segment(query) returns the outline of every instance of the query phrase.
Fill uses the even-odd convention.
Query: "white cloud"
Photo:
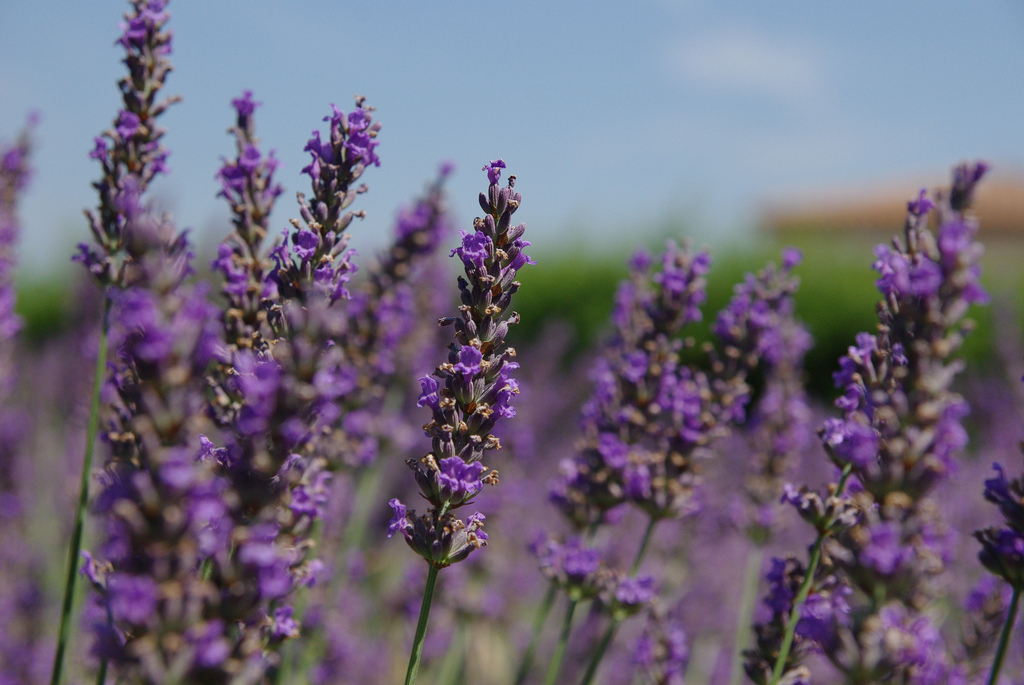
[[[766,96],[783,100],[795,105],[806,105],[825,85],[825,71],[822,58],[813,48],[750,29],[733,28],[726,30],[689,37],[678,42],[672,48],[670,58],[672,66],[678,75],[691,85],[719,91]]]

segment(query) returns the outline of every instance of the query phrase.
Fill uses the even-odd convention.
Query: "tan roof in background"
[[[900,230],[905,220],[907,202],[915,195],[914,188],[927,187],[932,193],[938,182],[902,180],[868,186],[793,194],[793,199],[766,203],[758,218],[758,229],[777,236],[791,235],[795,233],[844,234],[892,234]],[[973,207],[981,222],[982,235],[1004,234],[1024,238],[1024,170],[1011,172],[991,172],[980,182]]]

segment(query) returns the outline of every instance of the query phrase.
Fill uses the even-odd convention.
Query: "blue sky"
[[[293,193],[307,188],[298,173],[307,161],[302,146],[334,102],[346,110],[357,92],[379,109],[382,166],[364,177],[372,190],[359,201],[370,216],[353,230],[358,244],[370,247],[388,234],[396,207],[421,190],[440,161],[451,158],[459,169],[449,187],[460,225],[469,228],[484,181],[480,168],[489,158],[504,157],[525,198],[521,213],[538,248],[572,241],[591,251],[636,240],[643,230],[677,220],[692,227],[699,241],[745,236],[760,203],[796,192],[940,171],[965,158],[986,158],[999,170],[1024,169],[1024,2],[943,2],[732,2],[651,0],[567,2],[557,0],[412,2],[174,0],[171,4],[175,67],[166,91],[185,96],[164,118],[172,173],[154,189],[201,242],[219,241],[229,224],[213,178],[221,157],[232,153],[230,99],[249,88],[264,105],[257,113],[257,132],[285,163],[279,175],[286,188],[273,220],[282,229],[294,214]],[[109,125],[118,108],[116,81],[121,71],[117,24],[127,2],[0,1],[0,138],[11,139],[28,109],[42,112],[36,177],[23,207],[26,262],[35,265],[62,264],[87,231],[80,211],[96,202],[89,184],[99,172],[87,155],[92,137]]]

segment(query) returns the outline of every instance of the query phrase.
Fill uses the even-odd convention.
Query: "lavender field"
[[[387,115],[366,98],[325,105],[304,150],[309,155],[295,203],[283,193],[277,156],[259,140],[260,95],[239,89],[226,120],[234,149],[209,187],[231,211],[214,254],[204,254],[150,188],[169,168],[164,112],[189,105],[173,94],[168,0],[131,0],[119,29],[121,102],[90,146],[96,198],[83,221],[80,244],[63,246],[81,279],[57,325],[28,335],[22,316],[33,304],[15,289],[23,201],[35,188],[38,115],[3,124],[0,179],[0,684],[438,685],[722,685],[1024,683],[1024,632],[1015,627],[1024,577],[1024,348],[1015,309],[984,287],[974,199],[990,168],[985,161],[960,163],[942,188],[906,188],[906,218],[887,242],[852,258],[872,270],[873,295],[862,304],[863,332],[846,334],[848,303],[801,301],[802,274],[845,271],[788,246],[734,283],[719,307],[708,286],[732,278],[716,256],[684,235],[617,257],[623,277],[600,303],[577,262],[544,263],[544,218],[533,214],[510,163],[480,151],[479,191],[477,219],[455,221],[448,190],[455,166],[443,161],[387,228],[360,207],[369,186],[403,156],[385,143]],[[390,240],[376,254],[352,249],[351,235],[388,229]],[[821,357],[829,312],[848,339]],[[603,319],[590,333],[575,326],[585,305]],[[825,311],[812,328],[800,316]]]

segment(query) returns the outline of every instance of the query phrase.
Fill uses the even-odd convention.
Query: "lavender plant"
[[[662,271],[651,275],[652,258],[641,252],[631,262],[632,277],[620,287],[613,319],[616,330],[596,370],[597,387],[582,416],[585,449],[563,466],[563,476],[552,490],[552,499],[576,526],[589,528],[592,536],[614,508],[629,501],[646,514],[647,524],[629,574],[604,571],[604,592],[583,593],[571,584],[561,583],[570,591],[562,635],[548,671],[547,682],[556,680],[577,601],[597,595],[611,620],[593,652],[582,682],[590,683],[622,619],[639,611],[655,597],[652,576],[636,576],[657,523],[663,519],[684,517],[699,510],[695,494],[700,482],[700,462],[712,441],[743,420],[750,391],[747,378],[759,365],[778,366],[791,355],[798,330],[792,320],[792,295],[798,283],[789,273],[799,261],[798,253],[787,252],[780,270],[771,267],[742,283],[714,326],[718,347],[708,346],[710,373],[685,365],[680,358],[691,342],[678,337],[684,326],[700,319],[709,257],[706,252],[695,255],[670,243],[661,260]],[[525,679],[534,646],[531,642],[519,671],[519,683]],[[543,616],[554,596],[550,593],[540,609]],[[587,575],[580,582],[593,583]]]
[[[980,164],[956,169],[951,190],[938,196],[939,226],[935,235],[926,228],[927,215],[937,206],[924,191],[910,204],[903,238],[876,249],[880,301],[878,334],[860,334],[834,376],[844,393],[836,402],[845,417],[829,419],[821,431],[823,445],[843,474],[825,501],[813,492],[789,490],[785,496],[819,532],[806,567],[794,560],[774,564],[780,572],[768,601],[773,617],[757,626],[757,647],[748,656],[747,670],[756,683],[801,678],[801,653],[813,645],[820,649],[850,682],[939,683],[962,679],[927,609],[939,597],[936,581],[948,559],[946,526],[927,494],[956,467],[956,455],[967,443],[961,422],[968,407],[949,385],[964,365],[953,356],[971,325],[963,320],[969,305],[986,301],[987,295],[978,283],[981,248],[973,239],[978,225],[966,214],[975,186],[987,168]]]
[[[511,373],[516,369],[515,350],[504,343],[510,325],[517,323],[520,317],[508,309],[519,284],[515,279],[520,268],[533,262],[523,251],[530,243],[522,239],[526,224],[511,225],[511,218],[520,205],[521,195],[514,191],[515,176],[510,176],[504,189],[499,184],[504,163],[500,158],[484,167],[490,186],[479,198],[484,217],[475,219],[473,233],[462,231],[462,245],[451,252],[462,260],[466,275],[457,280],[461,297],[460,316],[442,319],[441,325],[454,325],[454,342],[449,345],[448,361],[420,380],[422,392],[417,406],[429,406],[433,418],[423,429],[431,439],[431,452],[421,458],[408,460],[422,495],[431,506],[425,514],[418,516],[395,497],[389,503],[395,514],[388,526],[388,537],[400,532],[410,547],[430,565],[405,683],[411,685],[417,677],[429,613],[439,570],[461,561],[486,544],[488,536],[483,530],[485,515],[476,511],[463,521],[450,512],[471,503],[485,483],[497,485],[497,473],[481,464],[485,452],[500,449],[500,442],[491,432],[500,417],[515,417],[512,400],[519,388]]]
[[[217,176],[221,186],[220,195],[228,201],[233,217],[234,231],[218,248],[218,256],[212,267],[223,276],[222,292],[226,301],[225,314],[225,339],[230,353],[248,349],[261,353],[266,352],[267,342],[264,337],[267,314],[262,302],[269,295],[266,278],[270,265],[262,247],[270,229],[270,217],[275,201],[283,189],[272,179],[279,164],[272,151],[264,157],[255,134],[255,110],[261,104],[252,100],[252,91],[246,91],[231,102],[237,113],[236,125],[229,131],[235,136],[237,153],[232,161],[225,160]],[[230,401],[225,395],[223,401]]]
[[[177,98],[164,96],[171,44],[165,0],[132,0],[117,42],[125,51],[121,109],[90,152],[102,166],[96,210],[87,213],[94,240],[75,255],[100,287],[103,305],[94,392],[60,625],[53,640],[44,615],[50,590],[24,464],[56,462],[30,432],[59,434],[68,409],[23,419],[16,380],[13,247],[19,229],[15,206],[26,186],[29,137],[0,152],[0,609],[0,682],[43,683],[48,651],[56,644],[52,684],[64,678],[95,435],[101,434],[105,460],[92,509],[98,530],[81,570],[94,589],[84,615],[94,657],[73,678],[106,683],[108,663],[119,683],[387,683],[406,645],[397,624],[419,613],[404,682],[412,685],[426,661],[437,683],[614,682],[738,682],[761,556],[788,546],[783,500],[816,529],[807,559],[779,555],[767,567],[766,596],[743,667],[754,683],[809,683],[813,669],[829,666],[844,683],[960,683],[1020,676],[1019,654],[1008,656],[1024,574],[1024,483],[999,467],[983,488],[1005,523],[978,531],[983,565],[994,575],[968,595],[965,584],[947,595],[942,582],[956,566],[949,543],[969,504],[939,508],[966,442],[966,402],[952,390],[969,305],[983,302],[975,221],[967,210],[985,165],[959,167],[950,191],[914,199],[902,237],[878,249],[879,327],[857,337],[834,377],[844,394],[819,435],[838,475],[824,493],[783,483],[807,441],[809,417],[801,362],[811,340],[794,313],[796,251],[737,285],[702,348],[685,335],[701,318],[710,256],[671,242],[658,260],[639,252],[615,298],[610,340],[598,353],[578,435],[562,424],[587,392],[556,360],[562,348],[552,330],[522,359],[508,343],[519,270],[529,263],[523,225],[511,224],[521,198],[501,159],[488,163],[480,217],[451,253],[460,264],[458,313],[441,318],[448,355],[417,383],[410,371],[435,364],[424,320],[444,301],[435,257],[449,230],[444,191],[450,164],[396,220],[394,241],[374,260],[359,264],[348,243],[366,170],[378,166],[378,122],[362,97],[348,113],[335,107],[307,142],[309,191],[298,195],[298,217],[281,233],[272,216],[281,192],[278,160],[256,138],[256,103],[250,90],[232,101],[234,151],[217,172],[217,188],[230,207],[232,225],[212,263],[216,286],[195,274],[187,235],[151,201],[149,186],[167,168],[159,117]],[[406,460],[424,506],[390,499],[391,518],[372,503],[382,490],[411,491],[392,472],[415,430],[412,402],[431,413],[424,456]],[[467,509],[499,475],[485,465],[504,442],[518,455],[481,511]],[[363,543],[364,531],[386,526],[427,563],[402,564],[400,548]],[[568,534],[557,536],[537,486],[567,453],[549,497],[565,518]],[[561,624],[545,627],[549,612],[565,596]],[[537,650],[551,656],[543,676],[532,666]],[[538,359],[527,382],[516,371],[527,358]],[[962,616],[954,608],[957,593],[969,596]],[[750,577],[739,600],[744,553]],[[536,610],[532,635],[518,624]],[[483,556],[489,533],[503,542]]]
[[[377,163],[374,139],[379,128],[359,99],[356,110],[347,116],[335,107],[327,119],[331,124],[330,143],[323,144],[317,131],[307,146],[313,160],[305,170],[313,182],[313,204],[299,194],[300,211],[306,223],[293,222],[294,231],[271,249],[272,266],[260,253],[265,230],[253,220],[266,218],[279,191],[271,180],[275,165],[271,156],[262,161],[252,136],[254,104],[248,94],[234,103],[238,114],[238,160],[226,163],[219,176],[228,187],[238,175],[245,179],[223,194],[232,202],[237,228],[222,247],[216,265],[225,275],[228,304],[223,317],[229,337],[241,328],[242,336],[235,335],[214,382],[217,399],[213,410],[229,433],[220,465],[240,499],[246,527],[264,535],[264,561],[281,576],[273,591],[260,585],[251,611],[273,618],[276,628],[262,639],[274,649],[285,639],[299,636],[300,623],[288,597],[299,587],[312,584],[321,562],[313,555],[312,525],[323,516],[332,474],[330,431],[342,414],[341,398],[356,387],[357,365],[337,343],[348,329],[340,304],[348,295],[345,285],[353,271],[344,230],[356,214],[340,215],[358,193],[347,189],[361,175],[367,163]],[[277,669],[276,657],[267,663]]]
[[[157,118],[172,104],[181,99],[175,96],[159,99],[166,77],[172,69],[170,59],[172,36],[164,27],[169,17],[163,0],[132,0],[132,11],[126,14],[119,43],[125,50],[124,63],[128,72],[119,82],[123,103],[113,126],[96,139],[90,157],[100,162],[103,171],[101,179],[93,185],[100,196],[97,212],[86,212],[96,245],[80,244],[75,260],[83,264],[104,292],[103,314],[77,509],[68,554],[65,589],[51,685],[60,685],[77,580],[76,567],[81,547],[93,453],[99,418],[99,394],[105,370],[112,292],[136,279],[137,261],[154,247],[143,243],[144,239],[157,236],[130,235],[126,227],[142,211],[141,198],[152,179],[166,170],[167,152],[160,141],[165,132],[157,123]],[[167,245],[171,252],[182,252],[179,245]]]
[[[996,624],[995,619],[1002,619],[1002,627],[987,683],[997,683],[1017,614],[1021,591],[1024,586],[1024,534],[1021,529],[1024,524],[1024,482],[1019,479],[1008,480],[1001,464],[995,463],[996,476],[985,481],[985,499],[998,506],[1005,522],[999,527],[989,526],[974,533],[982,547],[978,557],[986,569],[1008,585],[1010,593],[1009,601],[1005,601],[1005,587],[997,586],[977,593],[974,609],[979,613],[989,614],[989,620],[975,622],[974,639],[969,645],[984,647],[995,636],[990,627]]]
[[[33,174],[30,164],[37,115],[31,115],[14,143],[0,145],[0,475],[0,611],[6,618],[4,638],[0,643],[0,682],[36,682],[42,680],[50,649],[39,614],[43,611],[43,587],[39,580],[42,561],[27,542],[26,514],[30,503],[18,480],[24,476],[27,428],[31,423],[25,412],[17,406],[14,396],[19,374],[16,366],[15,345],[23,323],[15,311],[16,296],[13,278],[21,224],[18,206]]]

